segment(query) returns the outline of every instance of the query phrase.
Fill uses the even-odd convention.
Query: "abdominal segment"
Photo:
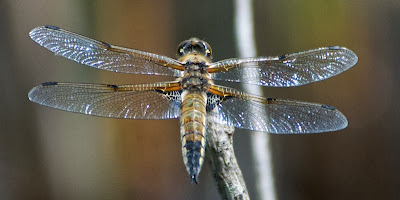
[[[206,123],[205,125],[206,117],[206,100],[207,96],[204,92],[196,91],[190,91],[183,94],[182,108],[181,125],[181,131],[182,151],[184,163],[189,174],[191,178],[191,181],[197,183],[197,178],[202,166],[204,161],[205,151],[205,143]]]

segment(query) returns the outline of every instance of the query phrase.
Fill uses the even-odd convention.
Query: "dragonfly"
[[[344,47],[337,46],[325,47],[296,53],[270,57],[242,58],[235,58],[212,62],[212,49],[207,42],[194,38],[184,41],[178,46],[177,59],[143,51],[116,46],[53,26],[47,25],[34,28],[29,34],[34,41],[55,54],[94,68],[115,72],[135,74],[170,76],[176,79],[173,81],[126,85],[104,84],[91,84],[56,82],[46,82],[33,88],[28,95],[31,101],[46,106],[67,111],[102,117],[133,119],[180,119],[180,134],[184,164],[192,182],[196,183],[204,161],[206,143],[207,123],[211,123],[254,131],[276,134],[299,134],[329,132],[344,129],[348,124],[346,117],[334,107],[322,104],[258,96],[225,86],[214,84],[214,80],[250,84],[271,87],[288,87],[299,86],[327,79],[346,71],[357,63],[358,57],[354,52]]]

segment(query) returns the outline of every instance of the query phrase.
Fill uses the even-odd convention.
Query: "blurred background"
[[[233,3],[229,1],[201,1],[168,0],[126,1],[122,0],[106,1],[74,0],[1,0],[0,5],[0,82],[1,88],[0,109],[0,199],[219,199],[207,162],[200,176],[198,185],[191,185],[182,161],[178,120],[162,120],[156,121],[111,119],[88,116],[61,111],[41,106],[28,100],[27,95],[31,88],[43,82],[52,81],[123,84],[128,83],[143,83],[172,79],[164,77],[119,74],[93,69],[57,56],[36,44],[28,36],[29,31],[37,26],[50,24],[113,44],[175,57],[176,47],[182,41],[194,36],[208,41],[213,48],[214,61],[237,56],[234,34]],[[259,55],[272,56],[335,45],[344,46],[354,51],[360,58],[356,66],[340,75],[318,83],[294,88],[263,88],[265,96],[322,103],[334,106],[344,113],[350,124],[346,129],[337,132],[305,135],[270,135],[277,199],[400,199],[400,107],[399,103],[400,69],[400,0],[384,0],[292,1],[288,0],[274,1],[254,0],[256,44]],[[251,155],[249,135],[259,133],[237,130],[234,136],[235,151],[251,197],[256,197],[255,173]],[[237,84],[229,84],[233,87],[242,88]]]

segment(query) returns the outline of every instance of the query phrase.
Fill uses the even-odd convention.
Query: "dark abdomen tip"
[[[186,148],[186,155],[183,155],[187,158],[187,163],[185,163],[188,172],[190,176],[192,184],[193,183],[198,183],[197,178],[201,170],[202,165],[204,160],[202,153],[201,154],[203,147],[201,141],[186,141],[186,145],[182,148]]]
[[[192,183],[198,184],[197,175],[192,175],[191,178],[191,183],[194,184]]]

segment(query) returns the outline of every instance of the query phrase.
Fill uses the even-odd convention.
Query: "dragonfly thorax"
[[[185,72],[183,77],[182,78],[182,88],[185,89],[193,89],[204,90],[208,88],[209,84],[208,85],[209,80],[206,75],[206,74],[201,73],[198,71],[192,71],[188,72]]]
[[[208,88],[210,80],[209,74],[206,70],[207,65],[205,61],[200,59],[204,58],[204,56],[202,56],[188,55],[188,57],[186,61],[185,66],[184,74],[181,80],[182,80],[182,88],[185,89],[194,89],[203,90]]]

